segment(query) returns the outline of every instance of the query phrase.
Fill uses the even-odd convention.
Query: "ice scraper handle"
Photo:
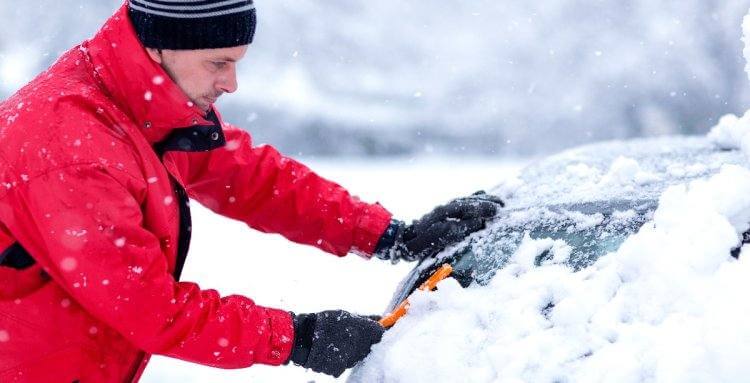
[[[455,199],[445,205],[439,206],[429,213],[409,225],[401,221],[393,220],[381,237],[376,247],[374,255],[380,259],[391,260],[394,264],[400,260],[415,261],[434,256],[447,247],[460,242],[472,233],[484,229],[487,221],[495,217],[500,208],[504,207],[504,202],[498,197],[479,191],[470,196]]]
[[[430,291],[434,290],[439,282],[450,276],[453,270],[452,266],[448,264],[444,264],[426,281],[419,287],[419,290],[424,291]],[[405,315],[408,310],[409,302],[407,298],[391,313],[382,318],[379,322],[384,328],[391,328],[399,319]]]
[[[378,322],[340,310],[310,314],[293,315],[293,320],[295,335],[294,345],[290,359],[294,364],[336,377],[340,376],[345,370],[352,367],[362,360],[370,353],[372,345],[379,343],[385,330]]]

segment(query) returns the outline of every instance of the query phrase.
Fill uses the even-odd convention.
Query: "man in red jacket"
[[[117,11],[93,38],[68,51],[50,68],[0,105],[0,382],[108,382],[137,381],[152,353],[222,368],[244,368],[256,363],[278,365],[290,362],[336,377],[365,357],[384,331],[376,322],[340,310],[304,315],[260,306],[243,296],[220,297],[216,291],[178,280],[187,254],[191,228],[188,198],[192,198],[217,213],[241,221],[258,230],[282,234],[292,241],[312,245],[341,257],[352,252],[397,262],[431,256],[482,227],[502,203],[482,196],[457,199],[409,225],[393,219],[381,205],[365,203],[269,146],[253,146],[248,133],[224,122],[213,105],[218,97],[237,89],[235,65],[243,57],[254,34],[256,16],[252,0],[132,0]]]

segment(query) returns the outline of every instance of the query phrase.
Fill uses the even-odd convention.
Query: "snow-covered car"
[[[390,311],[429,278],[442,264],[449,263],[453,268],[452,277],[466,288],[473,283],[485,285],[516,251],[524,238],[562,240],[569,246],[570,254],[566,254],[564,263],[577,271],[594,263],[600,256],[617,250],[624,240],[651,219],[659,198],[667,187],[710,176],[718,172],[723,164],[743,164],[745,160],[738,150],[721,150],[704,138],[671,137],[667,138],[603,143],[586,146],[550,157],[525,169],[518,178],[500,186],[492,192],[503,195],[506,206],[499,218],[486,230],[435,258],[428,258],[415,267],[405,279],[389,306]],[[534,257],[535,265],[551,260],[551,249],[546,249]]]
[[[506,206],[496,220],[484,230],[469,237],[466,241],[416,265],[397,289],[387,313],[408,297],[444,263],[453,266],[452,281],[444,281],[436,292],[412,294],[410,312],[386,335],[383,342],[375,347],[370,357],[353,371],[349,382],[404,381],[515,381],[557,381],[606,380],[651,373],[651,360],[619,370],[582,371],[588,363],[601,367],[609,365],[600,361],[625,334],[638,338],[619,325],[644,315],[646,324],[659,320],[648,317],[649,305],[640,300],[618,304],[628,280],[628,267],[637,269],[653,261],[655,270],[665,270],[658,257],[633,265],[611,260],[622,252],[632,251],[635,258],[659,253],[659,240],[650,240],[647,249],[617,251],[644,226],[674,234],[675,243],[682,233],[668,226],[672,221],[691,216],[685,206],[672,216],[657,210],[662,204],[692,205],[684,199],[662,201],[666,189],[697,182],[707,182],[721,173],[746,170],[747,159],[740,150],[723,150],[704,137],[667,137],[595,144],[563,152],[525,168],[516,179],[506,180],[491,192],[505,199]],[[735,259],[740,255],[741,234],[724,242],[725,258]],[[663,250],[675,256],[670,240],[662,240]],[[653,352],[646,345],[628,351]],[[614,305],[622,318],[612,319]],[[637,239],[629,246],[638,249]],[[691,191],[683,186],[685,195]]]

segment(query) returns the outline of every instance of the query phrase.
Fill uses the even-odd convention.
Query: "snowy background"
[[[539,154],[594,140],[674,133],[705,133],[723,113],[742,113],[750,100],[750,88],[744,78],[740,38],[740,20],[750,6],[750,0],[600,0],[497,1],[487,0],[390,0],[376,1],[354,0],[258,0],[259,23],[256,41],[241,66],[240,92],[222,101],[221,107],[228,119],[252,131],[260,142],[272,142],[286,152],[301,155],[377,155],[427,153],[470,153],[497,156]],[[0,1],[0,99],[6,97],[71,46],[94,33],[104,19],[122,2],[118,0],[36,0]],[[328,144],[335,135],[338,145]]]

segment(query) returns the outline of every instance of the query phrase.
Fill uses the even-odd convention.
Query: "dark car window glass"
[[[593,264],[597,259],[606,254],[617,250],[624,240],[639,229],[645,220],[633,219],[626,224],[607,222],[591,227],[579,228],[571,221],[544,222],[533,228],[525,227],[504,227],[490,232],[487,237],[478,242],[473,242],[461,251],[456,253],[453,265],[458,275],[470,275],[469,283],[474,282],[481,284],[486,284],[491,280],[497,270],[503,267],[519,247],[526,235],[534,239],[550,239],[563,241],[570,247],[571,253],[565,264],[577,271]],[[551,252],[547,250],[536,256],[535,264],[538,266],[552,258]],[[605,222],[610,217],[604,217]]]
[[[474,236],[466,243],[455,250],[443,254],[436,259],[425,260],[406,278],[391,304],[391,307],[403,300],[420,285],[442,264],[449,263],[455,268],[452,276],[465,288],[474,283],[483,285],[489,282],[498,270],[505,266],[527,235],[533,239],[548,239],[564,241],[570,248],[570,256],[564,263],[573,270],[577,271],[589,266],[602,256],[617,250],[627,237],[637,232],[642,225],[651,218],[655,202],[640,203],[630,202],[580,206],[570,206],[551,208],[528,209],[524,211],[512,212],[501,218],[484,232]],[[551,261],[553,254],[549,251],[542,251],[535,259],[536,266]]]

